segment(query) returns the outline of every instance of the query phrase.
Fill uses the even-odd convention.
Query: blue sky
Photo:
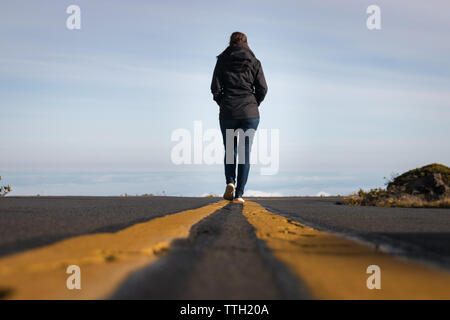
[[[117,194],[119,189],[135,189],[136,193],[155,192],[163,189],[159,181],[136,188],[132,183],[116,189],[95,183],[96,179],[115,172],[120,178],[122,172],[165,172],[167,193],[200,195],[221,190],[222,180],[204,186],[199,183],[185,191],[181,186],[183,180],[204,174],[221,180],[222,168],[217,165],[174,166],[170,160],[171,132],[178,128],[192,129],[194,120],[201,120],[206,128],[217,128],[218,109],[211,98],[209,87],[216,56],[225,48],[230,33],[237,30],[247,33],[250,46],[262,63],[270,91],[261,108],[261,128],[280,128],[280,174],[268,180],[253,171],[249,188],[266,192],[289,194],[314,194],[319,191],[342,193],[359,186],[370,187],[380,185],[383,176],[435,162],[449,165],[450,67],[449,17],[450,5],[447,1],[369,1],[353,0],[331,1],[99,1],[18,1],[2,3],[0,13],[0,109],[3,137],[0,141],[0,174],[15,187],[16,194]],[[375,3],[381,7],[382,30],[370,31],[366,28],[366,7]],[[73,3],[81,7],[81,30],[69,31],[65,25],[67,7]],[[102,172],[81,187],[75,172]],[[24,172],[38,174],[40,184],[31,185],[23,182]],[[56,184],[53,172],[73,173],[66,183]],[[287,171],[301,178],[286,182]],[[309,182],[315,177],[323,182],[319,187]],[[340,189],[337,177],[343,177]]]

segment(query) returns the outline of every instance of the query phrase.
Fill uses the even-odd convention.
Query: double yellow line
[[[397,258],[366,245],[332,234],[324,233],[270,212],[255,202],[246,202],[243,209],[243,213],[256,230],[257,237],[264,240],[274,255],[288,266],[301,280],[308,288],[314,298],[323,299],[450,299],[450,276],[448,272],[419,263]],[[367,289],[367,278],[372,275],[365,272],[370,265],[380,266],[380,279],[381,289]]]
[[[78,236],[43,247],[4,257],[0,261],[0,294],[9,299],[95,299],[107,297],[134,271],[155,261],[161,253],[166,252],[174,239],[188,237],[191,227],[214,212],[224,207],[229,202],[223,201],[196,209],[184,211],[137,224],[115,233],[103,233]],[[276,258],[288,266],[293,273],[306,285],[313,298],[324,299],[450,299],[450,276],[448,272],[419,263],[400,259],[361,243],[332,234],[322,232],[268,211],[255,202],[247,201],[243,207],[243,214],[254,227],[258,238],[263,239]],[[66,281],[69,276],[65,271],[69,265],[78,265],[81,270],[81,290],[69,290],[66,286]],[[370,289],[366,286],[369,275],[366,271],[369,265],[379,266],[381,271],[381,289]]]

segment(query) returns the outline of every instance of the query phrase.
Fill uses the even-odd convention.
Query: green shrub
[[[408,171],[400,175],[395,173],[391,174],[390,179],[386,179],[386,189],[380,188],[371,189],[367,192],[361,189],[356,193],[344,198],[344,203],[354,206],[371,206],[394,207],[406,207],[410,208],[417,207],[446,208],[450,208],[450,195],[448,189],[450,185],[450,168],[444,165],[436,163],[433,163],[428,165]],[[436,179],[439,179],[439,183],[444,185],[443,190],[439,189],[435,190]]]

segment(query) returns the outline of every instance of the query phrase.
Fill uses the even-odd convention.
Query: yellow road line
[[[323,299],[450,299],[450,273],[421,263],[397,258],[366,245],[332,234],[321,232],[268,211],[258,204],[249,201],[244,204],[243,213],[256,230],[257,237],[264,240],[275,256],[289,267],[307,286],[314,298]],[[366,272],[368,265],[378,265],[381,270],[381,289],[368,289],[366,283],[369,276]]]
[[[6,294],[5,298],[10,299],[87,299],[104,298],[114,291],[117,287],[131,272],[156,260],[158,255],[168,249],[172,240],[187,237],[192,226],[215,211],[225,206],[228,202],[223,201],[196,209],[179,212],[134,225],[115,233],[104,233],[79,236],[58,242],[48,246],[4,257],[0,261],[0,292]],[[70,275],[65,273],[68,265],[78,265],[81,270],[81,289],[69,290],[66,286],[66,280]]]

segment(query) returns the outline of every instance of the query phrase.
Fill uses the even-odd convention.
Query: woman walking
[[[234,32],[230,37],[229,46],[218,56],[211,85],[211,91],[214,99],[220,107],[219,121],[225,148],[225,157],[224,161],[226,184],[224,199],[236,202],[243,203],[243,195],[250,168],[251,133],[239,140],[239,150],[245,150],[244,154],[238,153],[237,139],[235,134],[230,135],[232,140],[227,143],[227,133],[239,131],[245,133],[249,130],[255,132],[259,123],[259,107],[267,92],[267,86],[260,61],[255,56],[248,46],[246,35],[240,32]],[[237,180],[236,177],[236,159],[238,155],[240,159],[237,168]]]

